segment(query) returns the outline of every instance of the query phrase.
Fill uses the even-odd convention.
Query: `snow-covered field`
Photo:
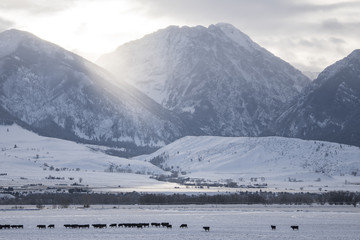
[[[87,209],[72,207],[65,209],[59,209],[51,207],[40,210],[11,210],[9,206],[0,206],[0,224],[23,224],[25,229],[0,230],[0,240],[10,239],[14,240],[35,239],[41,240],[74,239],[104,239],[108,240],[119,239],[175,240],[179,239],[216,240],[235,240],[244,239],[248,240],[269,239],[285,240],[292,239],[323,240],[327,239],[346,240],[358,240],[360,235],[360,208],[355,208],[351,206],[292,206],[228,205],[146,206],[92,206]],[[95,229],[91,227],[87,229],[65,229],[64,224],[89,224],[102,223],[108,225],[114,223],[150,223],[153,222],[169,222],[174,227],[171,229],[150,227],[141,229],[117,228]],[[39,224],[55,224],[55,229],[44,229],[40,230],[35,227]],[[299,225],[299,231],[294,231],[289,227],[293,225]],[[188,224],[188,229],[179,229],[180,224]],[[210,231],[206,232],[201,228],[209,225]],[[276,225],[276,231],[271,230],[270,225]]]

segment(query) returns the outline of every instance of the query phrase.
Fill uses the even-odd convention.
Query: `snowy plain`
[[[327,239],[346,240],[360,240],[360,208],[351,206],[282,206],[274,205],[270,206],[256,205],[214,205],[138,206],[134,205],[116,206],[107,206],[95,205],[86,209],[74,206],[65,209],[61,209],[50,206],[42,210],[32,210],[36,206],[27,206],[21,210],[15,210],[8,206],[0,206],[0,224],[23,224],[25,229],[0,230],[0,240],[51,239],[55,240],[66,239],[105,239],[109,240],[116,239],[131,239],[136,240],[140,239],[169,240],[187,239],[210,240],[234,240],[245,239],[249,240],[268,239],[286,240],[291,239],[312,239],[323,240]],[[169,222],[174,227],[171,229],[150,227],[141,229],[133,228],[115,228],[95,229],[91,227],[87,229],[66,229],[63,224],[87,224],[102,223],[108,225],[114,223],[141,223],[161,222]],[[55,224],[55,229],[37,229],[37,224]],[[299,231],[294,231],[289,227],[293,225],[299,225]],[[188,229],[179,229],[180,224],[188,224]],[[202,226],[210,226],[210,232],[203,231]],[[270,225],[276,225],[276,231],[271,230]]]

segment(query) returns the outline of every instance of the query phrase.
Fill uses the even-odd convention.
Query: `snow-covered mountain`
[[[326,68],[312,84],[304,90],[304,91],[277,120],[276,130],[279,135],[309,139],[316,139],[343,143],[360,146],[360,50],[355,50],[350,55],[345,58]]]
[[[44,41],[29,33],[16,30],[8,30],[0,34],[0,110],[2,122],[10,120],[29,127],[44,135],[98,144],[113,145],[128,148],[161,146],[189,133],[183,123],[154,101],[127,83],[117,81],[117,85],[112,84],[114,78],[104,70],[88,61],[51,43]]]
[[[266,182],[279,186],[284,184],[288,188],[304,186],[313,185],[317,182],[324,181],[330,181],[326,184],[334,185],[334,181],[343,184],[346,179],[350,180],[354,176],[353,181],[359,182],[360,160],[359,162],[360,151],[358,147],[328,142],[279,137],[223,137],[201,136],[199,137],[184,137],[162,148],[151,154],[135,157],[135,159],[154,163],[163,169],[177,172],[184,177],[201,178],[212,180],[230,179],[241,184]]]
[[[97,63],[111,71],[119,78],[127,81],[135,86],[166,108],[179,114],[209,135],[236,136],[258,136],[267,128],[269,122],[278,115],[282,105],[288,102],[302,90],[310,81],[307,77],[287,63],[272,54],[251,40],[248,36],[229,24],[220,23],[206,28],[201,26],[193,27],[181,27],[171,26],[148,35],[141,39],[120,46],[115,52],[102,56]]]

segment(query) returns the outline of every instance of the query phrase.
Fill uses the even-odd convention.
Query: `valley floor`
[[[156,240],[167,239],[195,239],[202,240],[221,239],[232,240],[245,239],[249,240],[256,239],[315,239],[319,240],[332,239],[352,240],[359,239],[360,233],[360,208],[351,206],[320,206],[316,205],[304,206],[295,206],[273,205],[269,206],[259,205],[203,205],[147,206],[128,205],[120,206],[95,205],[88,208],[82,208],[74,206],[60,209],[55,206],[51,206],[37,211],[35,206],[23,206],[25,209],[14,209],[14,206],[0,206],[0,224],[23,224],[25,229],[0,229],[0,239],[22,240],[27,239],[55,239],[88,239],[135,239],[152,239]],[[63,224],[87,224],[102,223],[108,225],[114,223],[141,223],[161,222],[169,222],[174,227],[171,229],[150,227],[141,229],[133,228],[113,228],[95,229],[91,227],[87,229],[66,229]],[[37,224],[55,224],[55,229],[37,229]],[[290,228],[291,224],[299,226],[299,231],[294,231]],[[187,224],[189,228],[179,229],[180,224]],[[203,226],[210,226],[210,232],[203,231]],[[270,225],[276,225],[276,230],[271,230]]]

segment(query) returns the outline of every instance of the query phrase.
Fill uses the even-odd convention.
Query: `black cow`
[[[49,226],[48,224],[48,228],[55,228],[55,225],[54,224],[50,224]]]
[[[10,229],[11,227],[11,225],[0,225],[0,229]]]
[[[84,228],[88,228],[91,226],[88,224],[84,224],[82,225],[78,225],[78,227],[83,229]]]
[[[151,226],[154,227],[160,227],[162,225],[159,223],[153,223],[155,222],[151,223]]]
[[[171,229],[172,229],[172,225],[168,224],[166,227],[166,228]]]
[[[188,228],[188,225],[186,224],[182,224],[181,223],[180,228]]]
[[[117,225],[115,222],[114,224],[110,224],[109,226],[110,228],[114,228],[118,226]]]
[[[95,228],[103,229],[101,228],[105,228],[108,226],[105,224],[93,224],[91,225]]]
[[[210,227],[209,226],[205,226],[202,228],[206,231],[210,231]]]
[[[23,229],[23,225],[11,225],[10,227],[13,229],[21,229],[19,228]],[[1,230],[1,225],[0,228]]]
[[[274,230],[276,230],[276,226],[275,225],[271,225],[271,229]]]
[[[162,222],[161,225],[162,227],[166,227],[170,224],[167,222]]]
[[[299,226],[296,225],[292,225],[294,226],[291,226],[292,230],[299,230]]]
[[[37,225],[37,228],[40,229],[46,229],[46,225]]]

